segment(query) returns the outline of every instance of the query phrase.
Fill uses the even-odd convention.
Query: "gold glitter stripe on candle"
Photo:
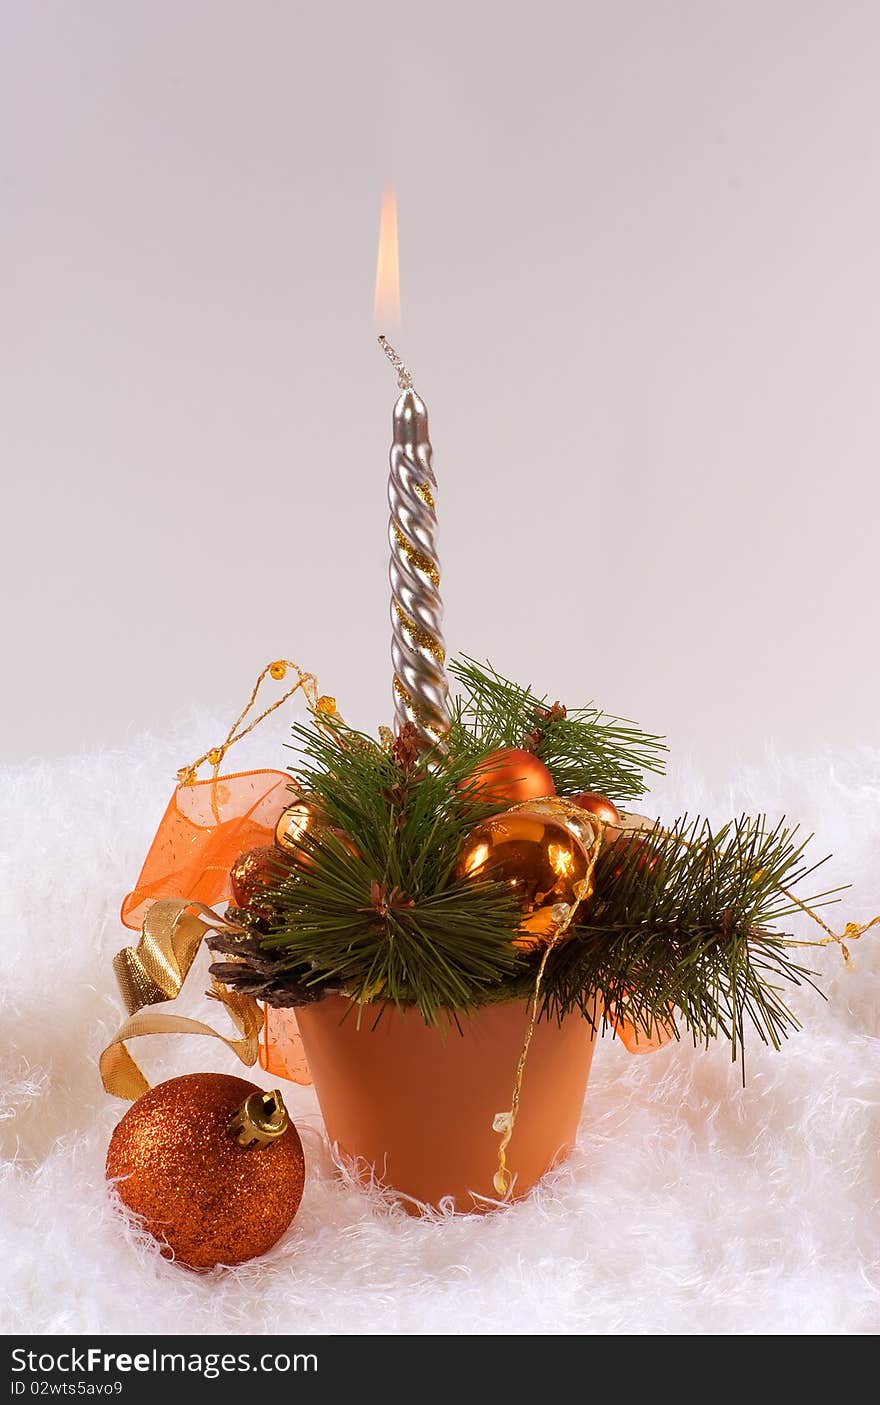
[[[413,568],[419,571],[428,578],[435,587],[439,587],[440,577],[436,562],[413,546],[405,536],[396,522],[393,525],[395,538],[398,546]]]
[[[428,710],[416,702],[412,695],[395,672],[393,676],[393,688],[395,692],[412,712],[413,716],[425,731],[435,738],[442,738],[444,733],[430,714]]]
[[[412,696],[395,673],[393,680],[394,689],[404,702],[414,706]]]
[[[446,655],[445,649],[441,641],[428,631],[422,628],[413,620],[405,612],[399,602],[395,598],[394,603],[397,616],[402,626],[409,634],[415,644],[429,651],[441,666],[445,663]]]
[[[424,503],[428,506],[431,511],[436,512],[436,508],[435,501],[430,486],[426,483],[420,483],[415,485],[414,491]]]

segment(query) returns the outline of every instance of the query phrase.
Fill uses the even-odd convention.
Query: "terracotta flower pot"
[[[283,1054],[297,1023],[330,1139],[366,1178],[370,1177],[414,1200],[433,1206],[452,1201],[459,1212],[485,1208],[482,1198],[498,1201],[493,1185],[500,1137],[492,1128],[495,1115],[510,1108],[516,1070],[527,1027],[527,1005],[520,1001],[487,1006],[460,1020],[462,1033],[451,1020],[440,1029],[427,1026],[418,1011],[385,1010],[375,1028],[373,1011],[363,1011],[359,1028],[356,1013],[342,997],[330,997],[295,1011],[268,1008],[264,1068],[283,1076],[290,1068]],[[527,1061],[515,1130],[507,1152],[507,1165],[516,1179],[510,1199],[522,1198],[548,1169],[570,1152],[575,1139],[594,1047],[594,1030],[582,1016],[573,1013],[561,1022],[543,1020],[536,1026]]]

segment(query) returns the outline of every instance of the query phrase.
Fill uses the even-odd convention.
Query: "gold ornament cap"
[[[270,1092],[254,1092],[248,1096],[228,1123],[228,1132],[242,1147],[265,1146],[281,1137],[290,1127],[290,1119],[280,1091],[276,1089]]]

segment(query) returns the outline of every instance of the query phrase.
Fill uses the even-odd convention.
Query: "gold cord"
[[[249,734],[299,690],[303,691],[310,710],[319,720],[323,717],[340,720],[334,697],[319,695],[316,676],[304,671],[295,663],[289,660],[279,659],[268,663],[260,672],[247,702],[230,729],[224,741],[218,746],[210,748],[190,765],[181,767],[176,774],[180,785],[194,784],[199,768],[207,761],[212,767],[214,783],[218,778],[219,770],[229,749]],[[242,728],[243,723],[255,705],[261,686],[268,675],[276,682],[284,679],[290,669],[296,674],[296,682],[277,699]],[[217,824],[220,818],[215,786],[212,790],[212,806]]]
[[[513,1185],[512,1176],[507,1166],[506,1153],[515,1128],[527,1058],[537,1022],[540,993],[547,963],[552,951],[560,943],[572,922],[580,905],[592,892],[592,879],[608,823],[600,817],[587,812],[560,797],[554,797],[554,805],[547,807],[562,813],[574,814],[598,830],[591,849],[587,871],[578,888],[575,903],[571,905],[565,918],[546,946],[537,971],[530,1001],[527,1028],[517,1067],[509,1112],[497,1113],[493,1121],[493,1131],[502,1134],[498,1150],[498,1162],[493,1182],[497,1194],[506,1199]],[[523,802],[512,809],[528,811],[531,802]]]
[[[848,966],[852,966],[852,958],[846,943],[858,940],[869,930],[880,923],[880,914],[863,924],[848,922],[842,934],[837,934],[831,928],[819,915],[804,902],[783,887],[777,890],[809,917],[825,932],[826,936],[816,941],[802,941],[795,939],[785,939],[785,946],[808,947],[823,947],[835,943],[839,945],[844,962]]]
[[[793,947],[823,947],[833,944],[838,944],[844,961],[847,966],[852,966],[852,958],[846,943],[858,940],[868,931],[880,923],[880,914],[862,924],[850,922],[846,924],[843,933],[838,934],[824,921],[814,909],[787,889],[779,885],[774,885],[774,890],[779,893],[820,927],[827,934],[822,938],[815,941],[800,940],[795,938],[783,938],[783,945]],[[654,832],[665,837],[675,838],[683,847],[692,847],[692,842],[687,840],[682,836],[658,826]]]

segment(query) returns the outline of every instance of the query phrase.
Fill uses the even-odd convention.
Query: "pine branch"
[[[783,935],[768,928],[779,911],[779,888],[791,889],[814,870],[803,861],[805,842],[798,839],[797,829],[744,816],[713,833],[708,821],[682,819],[667,833],[658,828],[619,857],[612,845],[601,855],[595,871],[595,896],[586,905],[573,937],[552,953],[545,976],[545,1008],[559,1014],[576,1007],[585,1009],[595,991],[606,1009],[624,1011],[633,1024],[648,1035],[676,1008],[696,1043],[721,1035],[730,1040],[734,1058],[742,1045],[746,1024],[750,1024],[761,1039],[775,1046],[799,1025],[780,992],[786,987],[812,983],[811,972],[790,960]]]
[[[474,763],[465,757],[444,761],[399,749],[389,756],[367,738],[342,729],[330,736],[314,727],[297,726],[293,734],[303,759],[298,771],[300,783],[319,804],[331,825],[344,831],[356,847],[354,854],[330,832],[309,835],[302,841],[303,859],[298,875],[283,882],[271,897],[280,917],[277,928],[263,939],[263,948],[298,973],[309,967],[306,984],[340,983],[355,1000],[416,1004],[430,1023],[436,1020],[441,1009],[466,1009],[506,981],[522,961],[513,943],[519,913],[507,888],[499,884],[476,884],[456,881],[453,876],[461,842],[472,826],[498,806],[480,805],[460,790]]]
[[[619,803],[635,801],[646,792],[645,772],[663,773],[664,740],[644,732],[634,723],[604,713],[592,705],[571,709],[555,706],[532,690],[504,679],[492,667],[465,656],[451,663],[448,670],[461,686],[461,696],[456,700],[451,745],[460,754],[473,754],[474,750],[510,747],[532,749],[549,769],[559,794],[572,794],[582,790],[600,791]]]
[[[339,990],[361,1003],[418,1007],[427,1022],[437,1022],[442,1013],[530,995],[541,953],[525,954],[514,945],[520,914],[508,885],[455,878],[462,841],[476,822],[504,806],[482,803],[466,782],[497,747],[531,745],[548,766],[561,793],[590,788],[624,801],[643,793],[645,770],[659,770],[662,741],[591,707],[569,712],[466,658],[451,668],[464,687],[454,715],[448,757],[425,753],[414,730],[404,730],[387,753],[366,736],[326,722],[294,728],[297,782],[325,816],[325,826],[304,835],[292,871],[268,897],[277,917],[269,931],[254,926],[242,939],[214,940],[215,950],[232,958],[219,966],[226,979],[272,1003],[297,1003]],[[714,832],[707,821],[684,819],[601,851],[594,875],[594,888],[570,934],[551,952],[545,970],[542,1015],[557,1018],[574,1009],[610,1022],[621,1013],[649,1036],[676,1009],[678,1025],[700,1044],[719,1035],[729,1040],[736,1058],[748,1027],[774,1046],[799,1025],[784,1000],[786,989],[811,982],[811,973],[794,962],[775,923],[797,909],[788,894],[812,872],[796,828],[744,816]]]

